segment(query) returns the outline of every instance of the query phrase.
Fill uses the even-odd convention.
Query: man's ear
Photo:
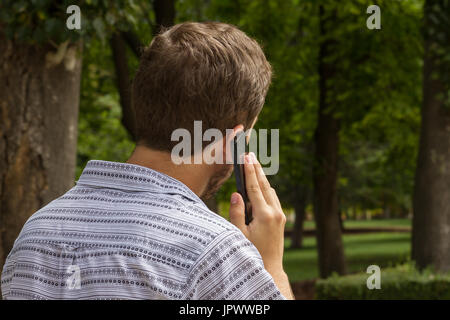
[[[228,129],[227,130],[226,134],[223,140],[224,145],[223,146],[223,159],[225,159],[225,163],[230,164],[234,163],[233,162],[232,155],[232,150],[231,148],[234,137],[236,136],[238,132],[243,131],[244,131],[244,126],[241,124],[235,126],[232,130]]]

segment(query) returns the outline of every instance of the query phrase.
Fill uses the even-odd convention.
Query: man
[[[24,226],[7,259],[2,274],[2,294],[7,299],[294,299],[282,264],[285,217],[276,193],[270,186],[255,156],[251,154],[245,157],[246,186],[253,210],[253,221],[247,226],[244,222],[244,202],[238,193],[232,193],[230,207],[231,223],[209,210],[202,201],[215,193],[231,174],[232,165],[224,163],[173,163],[171,150],[177,142],[170,140],[175,129],[183,128],[192,133],[195,120],[201,120],[204,129],[216,128],[225,133],[226,129],[233,129],[232,134],[216,142],[223,147],[224,158],[230,158],[225,147],[237,132],[252,128],[263,105],[271,78],[271,68],[258,44],[235,27],[221,23],[181,23],[159,34],[144,52],[133,85],[133,103],[136,119],[138,143],[127,164],[93,160],[88,163],[75,187],[31,216]]]

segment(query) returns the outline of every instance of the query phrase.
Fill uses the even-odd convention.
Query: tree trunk
[[[338,209],[338,213],[339,225],[342,233],[344,231],[344,227],[343,214],[341,210],[342,209]]]
[[[81,62],[81,45],[60,46],[59,54],[54,54],[55,49],[48,46],[40,46],[15,43],[0,36],[0,264],[2,269],[6,257],[25,222],[34,212],[73,186],[76,160],[77,126],[79,101]]]
[[[295,213],[295,219],[291,237],[291,248],[302,248],[303,244],[303,226],[306,214],[307,197],[303,194],[304,195],[299,195],[298,201],[296,202],[294,207]]]
[[[143,44],[135,33],[131,31],[126,31],[128,32],[122,32],[120,33],[122,37],[126,42],[137,58],[141,58],[140,57],[144,48]]]
[[[444,36],[448,45],[450,41],[450,31],[443,20],[435,24],[433,20],[440,15],[433,14],[433,6],[441,6],[438,11],[449,21],[450,12],[449,8],[444,8],[443,1],[427,1],[425,5],[425,30],[435,29],[432,35],[425,34],[425,53],[423,75],[423,90],[422,123],[413,204],[414,211],[413,223],[412,257],[416,262],[418,267],[423,268],[431,264],[438,271],[450,271],[450,106],[444,106],[444,100],[438,96],[447,94],[445,87],[449,88],[448,75],[445,81],[442,75],[442,67],[438,66],[439,57],[433,49],[438,45],[438,37]]]
[[[319,102],[318,123],[315,134],[315,162],[313,178],[314,186],[314,208],[317,233],[318,257],[320,274],[322,278],[328,277],[333,271],[343,275],[346,270],[341,231],[338,213],[338,198],[337,189],[338,167],[339,125],[339,121],[333,114],[333,93],[328,82],[335,76],[336,72],[333,62],[327,60],[332,52],[334,43],[330,40],[326,40],[321,43],[319,51]],[[333,19],[334,15],[325,19],[324,7],[320,6],[320,30],[322,38],[327,34],[329,28],[334,25],[327,19]]]
[[[171,26],[174,24],[175,14],[175,5],[174,0],[154,0],[153,5],[156,21],[156,26],[154,34],[158,34],[162,28]]]
[[[126,44],[121,34],[119,32],[112,35],[110,42],[116,74],[116,84],[119,92],[122,115],[121,122],[131,137],[133,141],[136,141],[136,132],[135,115],[132,104],[131,95],[131,83],[129,73],[128,61],[126,51]]]
[[[131,96],[131,83],[126,50],[126,43],[138,58],[139,58],[144,47],[135,33],[130,30],[125,32],[119,32],[112,35],[110,42],[116,74],[116,82],[120,97],[120,102],[122,114],[122,124],[129,134],[132,140],[136,142],[136,133],[135,114],[133,108]],[[156,21],[156,25],[154,28],[154,34],[158,34],[163,27],[169,27],[174,24],[175,10],[174,0],[154,0],[153,4]]]

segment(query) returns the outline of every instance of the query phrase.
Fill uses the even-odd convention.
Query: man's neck
[[[152,169],[165,174],[180,181],[193,191],[199,198],[204,193],[210,177],[209,170],[205,168],[205,164],[175,164],[171,159],[171,154],[167,152],[155,150],[142,146],[136,146],[135,150],[127,161],[127,163],[138,165]]]

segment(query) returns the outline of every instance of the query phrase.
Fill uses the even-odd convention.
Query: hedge
[[[372,274],[362,273],[344,276],[340,276],[334,275],[327,279],[316,281],[315,291],[317,299],[334,300],[374,299],[381,300],[412,299],[426,300],[429,299],[450,299],[450,274],[435,274],[428,269],[422,272],[417,271],[412,264],[406,264],[391,268],[381,268],[381,289],[368,289],[366,284],[368,277]]]

